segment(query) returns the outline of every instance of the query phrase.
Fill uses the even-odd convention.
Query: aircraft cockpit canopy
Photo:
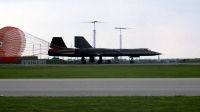
[[[141,50],[148,51],[152,51],[149,49],[145,48],[141,48]]]

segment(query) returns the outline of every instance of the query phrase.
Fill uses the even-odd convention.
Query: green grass
[[[181,96],[167,97],[162,96],[154,97],[141,97],[137,96],[109,97],[110,96],[102,97],[0,97],[0,112],[13,112],[17,111],[22,112],[77,112],[154,112],[158,111],[163,112],[199,112],[200,108],[200,96]],[[0,66],[0,79],[5,79],[9,78],[13,79],[34,78],[200,78],[200,65],[165,65],[161,66],[153,65],[155,66],[147,65],[140,65],[134,66],[129,65],[127,66],[37,66]]]
[[[154,112],[158,111],[163,112],[199,112],[200,108],[200,98],[199,96],[193,97],[179,96],[169,97],[161,97],[163,96],[155,97],[148,97],[126,96],[124,97],[0,97],[0,112],[17,112],[15,111],[22,112],[55,112]]]
[[[161,65],[163,66],[155,65],[138,65],[134,66],[129,65],[125,66],[0,66],[0,79],[4,79],[9,78],[13,79],[32,78],[200,78],[200,65]]]

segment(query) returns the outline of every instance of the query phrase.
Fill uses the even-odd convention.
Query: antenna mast
[[[92,23],[94,23],[93,38],[93,45],[94,43],[93,47],[96,48],[96,36],[95,23],[97,23],[97,21],[93,21]]]
[[[93,38],[93,47],[96,48],[96,34],[95,23],[101,23],[103,22],[96,21],[93,21],[89,22],[85,22],[88,23],[94,23]]]
[[[121,30],[124,29],[129,29],[127,28],[115,27],[115,29],[119,29],[120,31],[120,49],[122,49],[122,39]]]

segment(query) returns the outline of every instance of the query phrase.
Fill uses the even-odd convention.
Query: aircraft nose
[[[156,55],[161,55],[163,53],[155,52]]]

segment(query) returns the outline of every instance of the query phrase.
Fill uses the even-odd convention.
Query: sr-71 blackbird
[[[160,55],[162,53],[155,52],[145,48],[133,49],[117,49],[99,48],[93,48],[87,41],[84,37],[80,36],[75,36],[75,47],[77,48],[67,48],[62,38],[60,37],[53,37],[50,46],[51,49],[49,49],[48,54],[51,56],[60,56],[77,57],[81,57],[81,60],[82,64],[86,64],[86,62],[85,57],[89,57],[89,62],[95,62],[95,58],[93,57],[99,57],[99,59],[97,63],[100,64],[102,63],[102,57],[112,57],[125,56],[129,56],[130,58],[130,63],[134,63],[133,58],[133,57],[148,56]]]

